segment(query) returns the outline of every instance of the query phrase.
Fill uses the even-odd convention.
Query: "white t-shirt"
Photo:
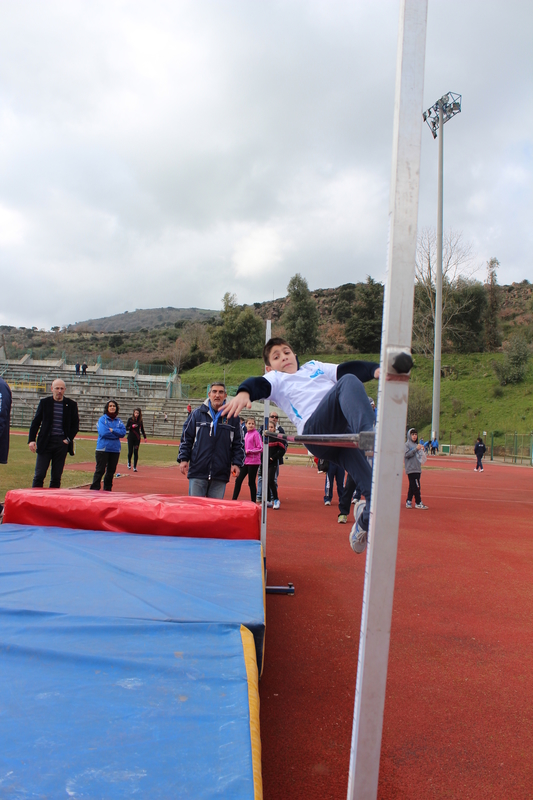
[[[332,389],[337,380],[337,364],[332,364],[315,361],[309,361],[302,365],[295,374],[290,374],[274,371],[267,372],[264,377],[271,385],[271,394],[269,399],[282,409],[296,426],[298,434],[302,434],[305,423],[312,414],[326,394]]]

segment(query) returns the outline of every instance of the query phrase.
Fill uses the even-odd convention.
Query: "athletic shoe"
[[[128,470],[129,469],[131,469],[131,465],[129,462],[127,465]]]
[[[355,519],[356,520],[351,530],[349,537],[350,546],[354,552],[360,554],[364,552],[367,546],[368,532],[362,528],[360,523],[366,502],[362,500],[356,504],[354,511]]]
[[[331,501],[327,500],[324,503],[325,506],[331,506]]]
[[[273,509],[279,509],[280,507],[280,503],[279,499],[273,501]]]
[[[348,520],[348,516],[343,514],[340,514],[338,517],[338,523],[345,524],[346,524]]]
[[[412,502],[410,501],[406,501],[406,508],[412,508]]]
[[[137,472],[137,468],[135,466],[133,469],[134,472]]]
[[[415,504],[415,508],[420,509],[428,509],[428,506],[424,505],[422,502],[418,504]]]
[[[273,507],[273,503],[270,501],[266,501],[268,502],[266,504],[267,508],[271,508]]]

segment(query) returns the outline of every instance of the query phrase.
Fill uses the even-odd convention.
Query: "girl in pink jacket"
[[[232,499],[237,501],[244,478],[248,475],[248,479],[251,501],[256,503],[256,480],[259,467],[261,463],[262,449],[263,451],[262,439],[259,433],[256,429],[255,422],[253,418],[246,419],[245,450],[246,454],[244,464],[235,482],[234,491]]]

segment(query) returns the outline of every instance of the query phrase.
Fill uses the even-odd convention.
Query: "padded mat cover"
[[[10,490],[5,496],[4,523],[114,531],[153,535],[179,536],[192,538],[245,539],[260,540],[261,514],[260,507],[250,502],[244,502],[192,497],[179,497],[171,495],[139,495],[122,492],[99,492],[87,490],[37,489]]]
[[[58,615],[54,613],[3,609],[0,618],[0,659],[2,663],[0,749],[0,795],[12,798],[123,798],[127,797],[172,798],[256,798],[261,798],[260,755],[252,744],[250,711],[258,686],[250,694],[240,626],[217,624],[176,624],[152,621]]]
[[[0,560],[1,566],[0,609],[6,610],[84,616],[180,622],[207,622],[243,624],[252,631],[256,644],[258,663],[261,671],[265,625],[263,561],[260,542],[149,536],[56,528],[3,524],[0,528]]]

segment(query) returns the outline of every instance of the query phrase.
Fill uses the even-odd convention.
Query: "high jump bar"
[[[333,447],[356,449],[360,449],[366,451],[374,451],[374,445],[375,435],[374,431],[367,431],[356,434],[322,434],[310,435],[282,436],[265,431],[264,436],[273,441],[277,441],[305,445],[315,445]]]

